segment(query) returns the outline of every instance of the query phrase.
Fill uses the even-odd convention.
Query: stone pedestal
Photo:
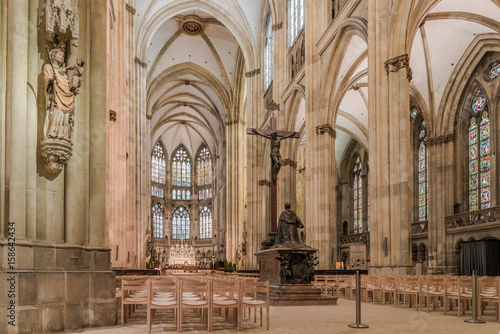
[[[274,306],[322,305],[337,305],[337,297],[326,297],[321,295],[321,290],[315,287],[310,283],[314,269],[313,263],[308,263],[318,250],[308,246],[298,249],[279,246],[281,247],[263,250],[255,253],[259,264],[259,281],[269,281],[270,285],[270,304]]]

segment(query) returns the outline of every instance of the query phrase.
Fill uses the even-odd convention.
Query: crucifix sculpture
[[[281,140],[288,138],[300,138],[300,134],[297,132],[276,130],[276,117],[271,117],[271,129],[263,129],[247,128],[247,134],[252,135],[259,135],[271,140],[271,160],[272,164],[271,169],[271,179],[272,177],[271,186],[271,232],[275,233],[277,229],[277,178],[281,165],[281,159],[280,150]]]

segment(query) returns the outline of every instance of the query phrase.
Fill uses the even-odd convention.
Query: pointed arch
[[[175,208],[172,214],[172,228],[173,234],[172,239],[190,239],[190,224],[191,220],[189,211],[186,207],[181,205]]]

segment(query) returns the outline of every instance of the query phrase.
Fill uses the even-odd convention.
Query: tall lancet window
[[[154,238],[163,238],[163,211],[164,211],[163,207],[160,203],[156,203],[158,204],[155,204],[152,211],[153,221],[153,234]]]
[[[191,196],[189,187],[191,186],[191,162],[189,157],[185,149],[181,146],[175,153],[172,159],[172,184],[174,187],[172,194],[173,200],[190,200]]]
[[[172,219],[173,227],[173,239],[190,239],[190,214],[188,210],[183,206],[179,206],[174,210]]]
[[[165,191],[164,186],[166,183],[166,160],[163,148],[162,147],[159,142],[155,146],[153,150],[151,159],[152,163],[152,196],[164,199],[165,197]]]
[[[206,146],[203,146],[197,158],[196,163],[197,174],[198,192],[198,199],[201,200],[212,199],[212,180],[213,176],[212,171],[212,162],[211,155]]]
[[[363,214],[363,194],[362,173],[361,175],[362,169],[360,157],[357,157],[355,162],[353,171],[354,177],[353,183],[354,195],[354,234],[363,233],[363,226],[362,222]]]
[[[264,55],[264,70],[265,90],[269,87],[273,79],[273,41],[272,20],[272,16],[269,8],[267,16],[266,31],[266,35]]]
[[[474,210],[489,208],[491,200],[490,195],[490,124],[487,101],[481,90],[477,90],[471,106],[471,116],[469,120],[468,133],[469,144],[468,148],[469,154],[469,211],[476,211]]]
[[[426,144],[427,134],[426,125],[424,120],[422,120],[418,131],[418,221],[422,222],[427,221],[428,213],[428,185],[428,175],[427,177],[428,169],[427,149]]]
[[[200,238],[203,239],[207,239],[212,238],[212,214],[210,209],[206,206],[202,206],[200,209],[200,218],[199,216],[200,224]]]
[[[297,38],[304,25],[304,0],[289,0],[288,16],[289,22],[289,44],[292,45]]]
[[[366,159],[366,167],[367,171],[366,176],[366,187],[367,199],[366,197],[367,203],[367,232],[371,231],[370,230],[370,200],[369,181],[369,161],[367,156]]]

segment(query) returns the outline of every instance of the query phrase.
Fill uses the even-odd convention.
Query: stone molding
[[[246,125],[246,122],[240,119],[236,119],[238,120],[226,121],[225,125],[226,124],[227,126],[231,125],[234,125],[240,123],[238,124]]]
[[[324,124],[322,125],[316,126],[316,131],[317,135],[323,134],[326,133],[330,134],[330,136],[334,139],[336,139],[336,131],[332,127],[330,124]]]
[[[271,186],[271,182],[267,180],[259,180],[258,182],[259,186],[266,186],[270,187]]]
[[[127,3],[125,4],[126,8],[127,12],[128,12],[132,15],[135,15],[136,13],[136,9],[132,6],[129,4]]]
[[[269,110],[278,110],[278,111],[280,110],[280,106],[279,104],[274,102],[274,100],[272,100],[272,101],[266,104],[266,109]]]
[[[142,67],[145,68],[147,68],[147,63],[143,61],[138,57],[136,57],[135,56],[134,61]]]
[[[454,134],[451,134],[442,136],[437,137],[429,138],[428,137],[426,145],[429,146],[433,146],[442,144],[450,142],[454,140]]]
[[[252,77],[256,75],[260,74],[260,68],[259,68],[257,69],[256,69],[252,71],[246,72],[245,76],[248,77],[246,78]]]
[[[297,162],[296,162],[289,158],[285,159],[281,159],[283,160],[281,162],[283,166],[288,166],[286,165],[293,167],[291,168],[296,169],[297,167]]]
[[[283,25],[283,22],[278,22],[280,23],[273,24],[272,27],[272,31],[276,31],[281,29]]]
[[[398,72],[401,68],[406,68],[407,72],[407,77],[408,81],[412,81],[412,71],[409,65],[409,58],[408,54],[405,54],[398,56],[388,60],[384,63],[387,73],[388,74],[391,72]]]

